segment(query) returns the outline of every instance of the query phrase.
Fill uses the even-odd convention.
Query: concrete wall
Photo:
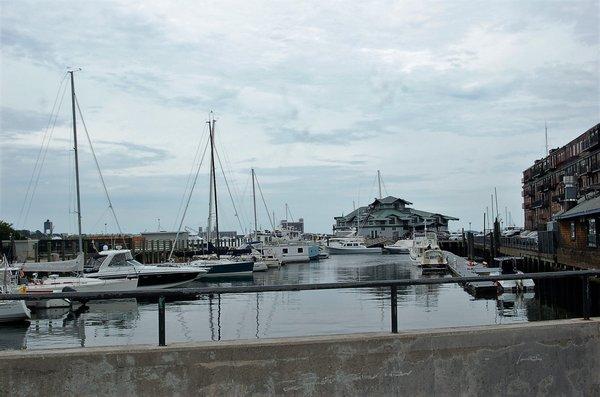
[[[399,334],[364,334],[233,342],[181,344],[160,348],[149,346],[6,352],[0,353],[0,396],[55,395],[65,396],[96,395],[124,396],[135,395],[324,395],[328,396],[399,395],[600,395],[600,318],[590,321],[570,320],[508,325],[418,331]]]

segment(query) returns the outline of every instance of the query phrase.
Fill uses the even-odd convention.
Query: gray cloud
[[[16,109],[2,106],[0,109],[0,135],[7,137],[16,133],[26,133],[42,131],[46,128],[49,122],[49,115],[33,111]],[[61,118],[57,118],[56,125],[59,126],[65,124],[65,120]]]

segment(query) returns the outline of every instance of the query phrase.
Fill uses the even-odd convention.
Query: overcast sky
[[[600,121],[599,1],[546,2],[329,2],[254,2],[240,1],[196,2],[41,2],[1,1],[1,99],[0,158],[1,174],[0,217],[20,228],[41,229],[45,218],[53,219],[56,231],[74,233],[70,99],[66,91],[30,209],[23,204],[60,82],[69,66],[83,68],[76,75],[76,91],[121,225],[126,232],[150,230],[173,228],[209,111],[215,111],[218,147],[238,212],[238,223],[223,179],[219,180],[221,229],[252,228],[251,167],[255,167],[268,207],[279,219],[284,217],[284,203],[288,202],[294,218],[304,217],[308,231],[329,232],[335,216],[351,211],[354,203],[366,204],[376,196],[376,170],[381,169],[386,193],[412,201],[415,208],[460,217],[450,228],[468,227],[481,228],[483,213],[496,186],[501,213],[507,206],[517,224],[522,225],[521,172],[545,153],[544,124],[547,120],[551,148],[564,144]],[[116,232],[84,133],[80,131],[83,230]],[[207,224],[208,170],[204,163],[184,225],[195,228]],[[263,203],[258,201],[260,226],[269,226]]]

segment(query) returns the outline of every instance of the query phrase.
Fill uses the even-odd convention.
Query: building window
[[[298,253],[303,253],[303,248],[298,248]]]
[[[381,227],[381,231],[385,231],[385,227]]]
[[[588,220],[588,246],[591,247],[597,247],[597,238],[596,219],[592,219],[594,218]]]
[[[576,237],[576,229],[575,222],[572,221],[570,224],[570,232],[571,240],[574,241],[575,241]]]
[[[283,253],[286,254],[288,253],[288,249],[287,248],[283,248]]]

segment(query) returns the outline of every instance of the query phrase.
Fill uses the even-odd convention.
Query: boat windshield
[[[95,255],[90,258],[84,265],[84,273],[88,273],[97,272],[104,261],[104,260],[108,257],[99,255]]]

